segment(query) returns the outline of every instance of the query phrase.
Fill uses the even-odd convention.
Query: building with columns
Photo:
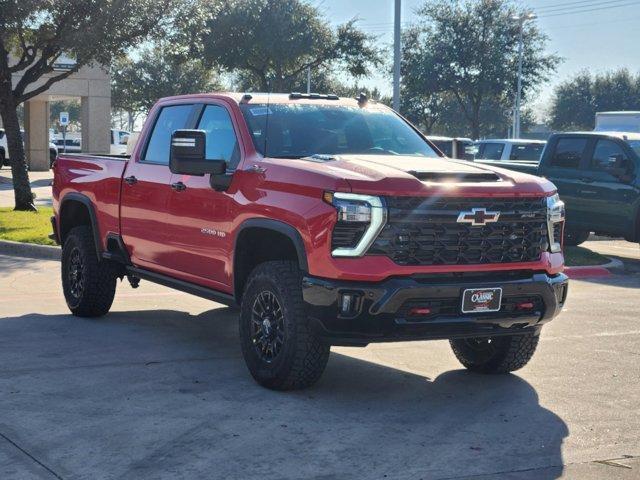
[[[89,153],[110,153],[110,129],[111,101],[110,78],[108,72],[97,66],[86,66],[67,78],[55,83],[45,92],[31,99],[25,103],[23,127],[26,133],[25,145],[27,163],[32,171],[43,171],[49,169],[49,101],[81,98],[81,131],[82,151]],[[61,71],[57,71],[40,79],[32,88],[39,86],[51,75],[59,75]],[[20,75],[16,73],[13,77],[14,86],[20,79]]]

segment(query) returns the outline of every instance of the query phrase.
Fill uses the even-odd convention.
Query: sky
[[[548,51],[562,56],[564,60],[549,83],[540,86],[538,98],[532,105],[538,117],[543,118],[548,108],[554,86],[584,69],[596,73],[626,66],[632,73],[640,73],[640,0],[533,0],[518,3],[538,14],[537,24],[549,36]],[[314,0],[310,2],[318,6],[335,25],[358,17],[360,29],[379,36],[379,43],[391,45],[392,39],[394,0]],[[409,24],[413,21],[415,8],[423,4],[425,0],[402,0],[402,24]],[[391,80],[380,74],[361,82],[367,86],[377,86],[384,94],[391,94]]]

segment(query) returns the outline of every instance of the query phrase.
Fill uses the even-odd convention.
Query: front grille
[[[458,199],[414,197],[388,197],[386,201],[389,209],[387,224],[367,253],[387,256],[400,265],[464,265],[498,263],[530,262],[540,260],[541,254],[549,248],[546,218],[546,198],[505,199],[473,198]],[[491,212],[501,212],[498,221],[480,227],[456,222],[460,213],[470,211],[474,208],[483,208]]]

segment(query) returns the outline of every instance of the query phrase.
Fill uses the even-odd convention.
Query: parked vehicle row
[[[542,326],[561,312],[568,289],[562,250],[564,205],[549,180],[486,165],[447,159],[417,130],[386,106],[372,102],[312,94],[206,94],[162,99],[152,110],[130,157],[63,154],[54,166],[52,236],[62,245],[62,287],[69,310],[80,317],[106,315],[114,298],[117,279],[126,277],[134,288],[144,279],[240,308],[239,332],[243,355],[251,375],[264,387],[283,390],[308,387],[319,379],[327,362],[331,345],[363,346],[370,343],[427,339],[449,339],[454,354],[467,369],[484,373],[504,373],[524,367],[535,352]]]
[[[0,128],[0,168],[3,166],[10,166],[9,150],[7,144],[7,140],[6,135],[4,129]],[[55,161],[58,155],[58,146],[50,141],[49,146],[49,162],[51,167]],[[21,133],[24,139],[25,132],[21,129]]]
[[[539,165],[514,162],[481,161],[481,163],[532,174],[547,178],[555,184],[566,205],[567,212],[566,245],[578,245],[587,240],[590,232],[604,235],[621,237],[633,242],[640,241],[640,149],[640,133],[602,132],[576,132],[555,134],[550,137]]]

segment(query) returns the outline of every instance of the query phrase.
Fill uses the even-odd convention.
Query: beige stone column
[[[95,153],[108,154],[110,151],[110,122],[111,104],[109,96],[83,96],[81,99],[81,119],[82,141],[82,151],[85,153]]]
[[[48,102],[39,100],[30,100],[25,103],[24,117],[25,116],[24,128],[26,133],[25,148],[27,163],[32,171],[44,171],[49,170],[49,106]]]

